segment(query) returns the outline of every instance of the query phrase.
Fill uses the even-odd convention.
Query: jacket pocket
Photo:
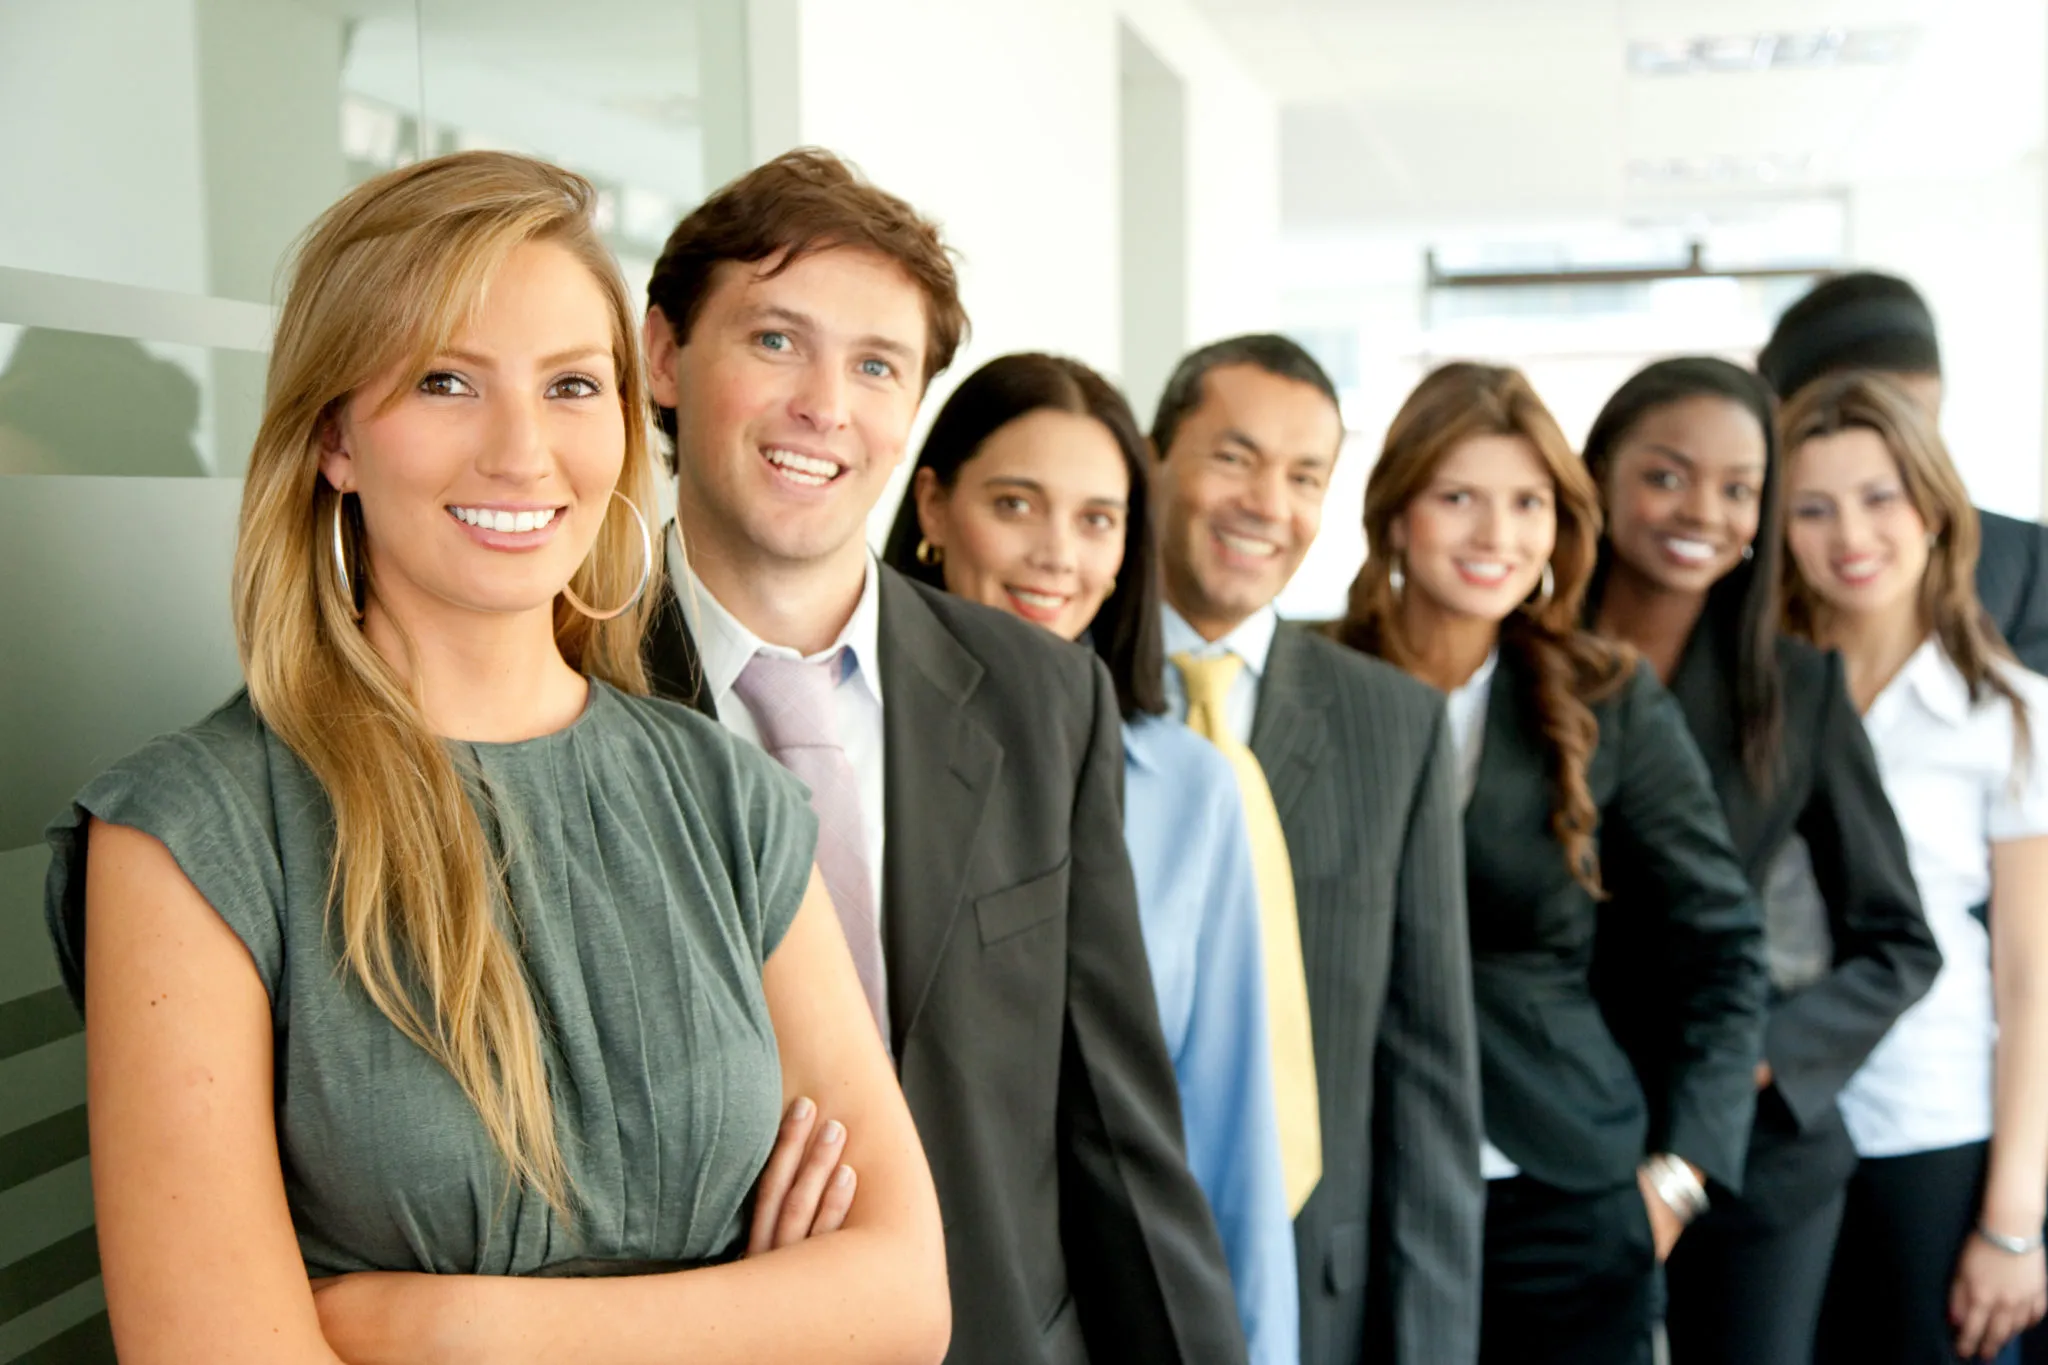
[[[1070,860],[1063,860],[1058,866],[1047,872],[1004,889],[979,896],[974,903],[977,925],[983,946],[987,947],[1016,936],[1064,914],[1067,906]]]

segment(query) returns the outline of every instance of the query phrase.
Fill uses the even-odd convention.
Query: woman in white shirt
[[[1852,1183],[1822,1324],[1819,1361],[1863,1364],[1989,1358],[2048,1306],[2041,1238],[2048,1158],[2048,768],[2030,742],[2030,719],[2048,715],[2048,681],[2014,663],[1977,600],[1973,580],[1980,530],[1964,486],[1932,425],[1904,392],[1877,375],[1849,373],[1818,380],[1790,400],[1779,420],[1788,462],[1788,629],[1844,656],[1852,698],[1863,716],[1944,963],[1929,994],[1903,1015],[1841,1095],[1841,1109],[1863,1163]]]

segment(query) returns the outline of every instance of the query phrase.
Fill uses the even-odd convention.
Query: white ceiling
[[[1319,229],[1426,219],[1635,214],[1772,198],[1806,198],[1875,180],[1933,178],[1993,171],[2039,150],[2048,121],[2048,8],[2039,0],[1530,0],[1195,0],[1259,79],[1282,100],[1283,214],[1290,229]],[[1896,65],[1668,76],[1634,75],[1626,64],[1630,41],[1818,31],[1916,29],[1911,55]],[[1715,170],[1710,184],[1671,176],[1673,162],[1681,172]]]

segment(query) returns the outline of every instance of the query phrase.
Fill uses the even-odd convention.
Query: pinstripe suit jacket
[[[1251,744],[1271,785],[1293,865],[1320,1089],[1324,1177],[1297,1219],[1303,1365],[1466,1365],[1476,1357],[1484,1195],[1478,1169],[1479,1091],[1457,785],[1440,693],[1389,666],[1292,625],[1280,626],[1260,682]]]

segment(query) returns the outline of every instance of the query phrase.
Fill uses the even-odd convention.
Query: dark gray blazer
[[[2048,527],[1979,509],[1982,538],[1977,574],[1979,599],[2021,663],[2035,672],[2048,673]]]
[[[1791,993],[1774,992],[1763,1043],[1775,1082],[1759,1099],[1741,1200],[1718,1200],[1713,1218],[1763,1228],[1793,1223],[1837,1193],[1856,1166],[1856,1154],[1835,1102],[1839,1092],[1904,1010],[1926,993],[1941,963],[1940,953],[1923,915],[1904,844],[1864,729],[1849,698],[1840,656],[1785,638],[1777,648],[1784,712],[1778,771],[1768,791],[1759,791],[1744,765],[1735,689],[1735,644],[1709,622],[1695,631],[1670,685],[1712,775],[1737,853],[1751,884],[1758,887],[1793,834],[1804,839],[1828,917],[1833,966],[1829,974]],[[1606,980],[1620,1029],[1655,1013],[1659,994],[1617,960]],[[1603,926],[1603,963],[1646,951],[1619,914]]]
[[[1478,1168],[1479,1092],[1456,778],[1441,694],[1390,666],[1291,625],[1280,626],[1260,685],[1252,745],[1272,789],[1292,860],[1312,1019],[1322,1118],[1324,1176],[1297,1219],[1303,1365],[1467,1365],[1476,1357],[1484,1196]]]
[[[886,835],[882,917],[894,1049],[902,1086],[930,1163],[945,1224],[953,1309],[952,1365],[1093,1365],[1240,1362],[1247,1356],[1223,1251],[1208,1206],[1185,1161],[1176,1081],[1161,1033],[1121,825],[1122,726],[1107,672],[1093,655],[1012,617],[921,586],[880,567],[879,660],[884,707]],[[708,710],[686,622],[665,578],[646,653],[657,690]]]
[[[1476,786],[1466,810],[1468,880],[1487,1134],[1528,1176],[1556,1188],[1587,1195],[1629,1185],[1648,1151],[1670,1151],[1688,1160],[1724,1189],[1739,1188],[1754,1102],[1754,1072],[1761,1050],[1767,983],[1759,905],[1737,859],[1710,779],[1678,708],[1645,666],[1591,706],[1599,731],[1584,777],[1598,814],[1597,843],[1602,883],[1618,913],[1649,930],[1657,952],[1633,962],[1632,978],[1651,986],[1667,1007],[1647,1045],[1655,1063],[1650,1096],[1601,1011],[1593,986],[1600,906],[1572,876],[1550,824],[1554,801],[1551,759],[1535,706],[1535,675],[1530,664],[1504,641],[1490,693]]]

